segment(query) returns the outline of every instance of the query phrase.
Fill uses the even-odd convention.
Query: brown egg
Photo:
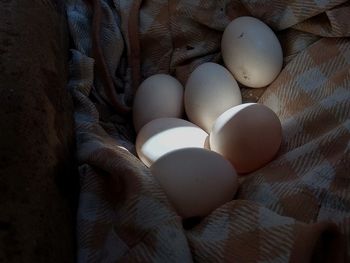
[[[282,130],[280,121],[276,114],[269,108],[261,104],[253,103],[246,103],[232,108],[220,115],[214,124],[213,129],[210,135],[210,149],[221,154],[231,162],[238,173],[242,174],[254,171],[263,166],[272,160],[279,149],[282,138]]]
[[[170,152],[157,160],[150,168],[153,175],[162,187],[177,211],[182,218],[187,218],[197,216],[205,216],[220,206],[233,199],[238,187],[237,176],[236,172],[230,162],[217,153],[206,149],[196,148],[187,148]]]

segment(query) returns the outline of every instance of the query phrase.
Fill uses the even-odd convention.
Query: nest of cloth
[[[324,1],[300,0],[268,1],[238,0],[142,0],[66,0],[66,9],[71,42],[68,89],[74,100],[74,113],[81,188],[77,218],[78,262],[320,262],[345,262],[350,255],[350,42],[350,2],[342,0]],[[135,136],[129,111],[135,91],[142,80],[156,73],[168,73],[185,83],[190,73],[200,64],[210,61],[222,64],[220,49],[221,36],[228,23],[235,18],[244,15],[254,16],[267,24],[277,33],[284,52],[284,63],[282,71],[272,84],[262,89],[241,88],[243,102],[259,102],[271,108],[279,117],[283,130],[283,142],[276,158],[267,165],[241,179],[238,192],[234,199],[214,211],[194,226],[186,228],[157,182],[135,154]]]

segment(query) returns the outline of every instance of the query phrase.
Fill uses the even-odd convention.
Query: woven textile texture
[[[276,112],[283,126],[283,142],[277,157],[266,166],[242,178],[236,198],[214,211],[192,228],[184,228],[182,222],[148,169],[135,156],[134,143],[135,137],[129,115],[118,114],[111,105],[111,99],[97,73],[93,50],[92,25],[94,10],[87,0],[68,0],[66,6],[73,47],[71,51],[69,89],[75,102],[75,118],[81,189],[78,216],[78,262],[311,262],[345,262],[350,252],[350,93],[350,2],[342,0],[306,0],[263,1],[247,0],[168,0],[99,0],[102,15],[98,38],[119,99],[131,107],[133,95],[140,81],[155,73],[170,73],[184,83],[194,68],[204,62],[211,61],[222,63],[220,52],[221,37],[226,25],[235,17],[246,15],[257,17],[269,25],[280,39],[284,53],[284,68],[275,81],[265,89],[249,89],[242,87],[243,100],[263,103]]]

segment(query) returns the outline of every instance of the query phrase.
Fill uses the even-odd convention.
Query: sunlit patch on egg
[[[205,148],[208,135],[206,132],[197,126],[183,119],[171,118],[159,118],[147,123],[139,132],[136,139],[136,150],[139,157],[146,166],[149,166],[159,158],[165,154],[174,150],[192,147]]]

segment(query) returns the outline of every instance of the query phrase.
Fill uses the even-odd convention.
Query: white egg
[[[197,125],[209,133],[216,118],[226,110],[241,103],[242,99],[241,93],[237,83],[230,72],[221,65],[209,62],[210,63],[205,63],[197,67],[191,74],[186,84],[184,96],[185,109],[189,120]]]
[[[136,138],[136,151],[141,161],[147,166],[149,166],[159,158],[165,154],[174,150],[192,147],[204,148],[207,143],[208,134],[197,126],[183,119],[171,118],[160,118],[151,121],[142,127]]]
[[[217,153],[205,149],[195,148],[187,148],[171,152],[158,159],[150,168],[153,175],[158,181],[179,214],[182,218],[187,218],[197,216],[205,216],[220,206],[233,199],[238,188],[237,175],[235,170],[230,162]]]
[[[223,34],[221,46],[221,49],[224,62],[227,67],[232,73],[237,81],[249,87],[257,88],[266,86],[272,82],[277,76],[281,70],[283,61],[283,55],[280,43],[273,31],[265,24],[261,21],[253,17],[243,16],[235,19],[227,26]]]
[[[180,118],[183,114],[184,110],[183,103],[183,87],[181,83],[172,76],[164,74],[156,74],[144,80],[138,88],[134,98],[133,107],[133,119],[134,127],[137,133],[146,123],[154,119],[165,117],[173,117]]]
[[[212,133],[210,135],[210,149],[219,153],[229,160],[235,168],[238,173],[247,173],[255,171],[272,160],[278,151],[282,140],[282,128],[278,116],[269,108],[261,104],[253,103],[245,103],[232,108],[223,113],[216,121],[213,127]]]

